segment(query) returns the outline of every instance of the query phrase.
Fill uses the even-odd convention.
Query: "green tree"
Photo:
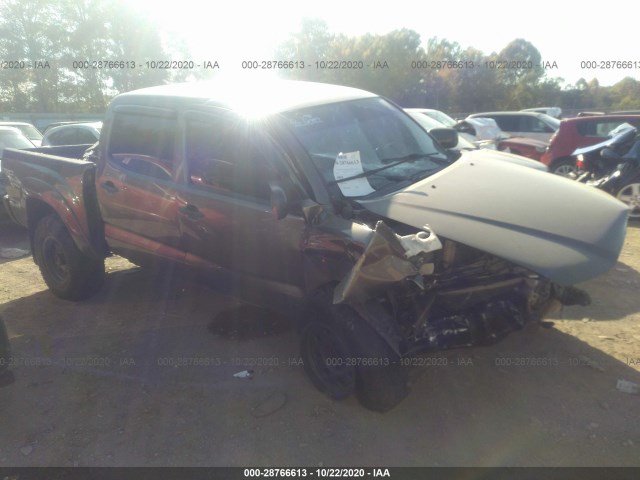
[[[58,67],[66,37],[66,32],[63,25],[62,0],[0,0],[0,52],[5,60],[15,62],[23,62],[28,68],[11,68],[0,70],[0,101],[9,107],[9,111],[57,111],[60,100],[59,94],[60,72]]]
[[[136,68],[115,69],[111,72],[112,88],[117,93],[145,87],[163,84],[169,81],[169,70],[160,68],[147,68],[145,62],[149,61],[168,60],[169,58],[164,51],[161,39],[156,26],[140,11],[128,7],[124,0],[109,1],[110,12],[109,47],[104,53],[108,58],[136,62]]]
[[[305,62],[310,66],[300,69],[284,70],[283,76],[294,79],[314,81],[326,81],[331,74],[324,70],[314,68],[314,61],[333,60],[333,54],[336,47],[336,36],[331,34],[325,21],[311,18],[303,18],[299,31],[292,34],[290,38],[276,48],[276,57],[281,60]]]
[[[157,28],[143,12],[134,9],[122,0],[0,0],[0,58],[28,63],[33,68],[0,70],[0,103],[4,110],[51,112],[64,111],[87,112],[99,112],[104,110],[111,96],[131,89],[160,84],[185,78],[185,71],[172,75],[167,69],[145,68],[144,61],[168,59]],[[125,66],[118,64],[111,68],[107,62],[129,61]],[[89,61],[83,69],[73,63]],[[107,63],[93,66],[93,61]]]
[[[499,52],[497,59],[500,63],[499,73],[498,80],[507,85],[516,85],[523,82],[531,85],[535,85],[543,78],[545,74],[544,70],[540,66],[542,58],[540,53],[534,45],[523,39],[515,39]]]
[[[612,110],[623,110],[640,109],[640,82],[630,77],[627,77],[612,86],[610,91],[612,104],[611,107]]]

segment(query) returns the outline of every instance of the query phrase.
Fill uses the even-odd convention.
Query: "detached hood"
[[[502,156],[480,151],[481,155],[465,156],[444,170],[419,182],[387,196],[359,202],[363,207],[374,213],[417,228],[429,225],[436,234],[492,254],[529,269],[561,285],[569,285],[587,280],[607,271],[615,264],[623,244],[628,212],[627,206],[601,191],[562,177],[504,161]]]

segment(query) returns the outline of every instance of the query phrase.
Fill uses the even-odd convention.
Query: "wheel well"
[[[570,161],[572,160],[571,156],[567,156],[563,157],[560,157],[553,160],[549,165],[549,169],[550,171],[556,167],[559,163],[566,161]]]
[[[27,201],[27,222],[31,251],[33,251],[34,246],[33,244],[35,228],[39,221],[43,218],[52,214],[57,214],[51,206],[40,200],[29,198]]]

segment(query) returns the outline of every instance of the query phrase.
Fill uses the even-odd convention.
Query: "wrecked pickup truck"
[[[5,152],[1,164],[8,180],[5,203],[13,219],[29,229],[34,259],[52,293],[76,301],[95,293],[104,278],[104,258],[114,252],[142,266],[167,262],[196,269],[212,286],[251,302],[297,314],[305,371],[317,388],[337,400],[355,393],[364,407],[386,412],[408,395],[406,359],[423,352],[490,343],[530,321],[538,321],[562,304],[587,304],[589,295],[570,286],[601,274],[614,266],[623,242],[628,213],[625,205],[599,191],[512,161],[511,155],[491,151],[453,152],[454,139],[438,142],[398,107],[376,95],[356,89],[323,84],[284,81],[255,84],[200,83],[153,87],[116,96],[108,109],[100,139],[88,159],[81,159],[85,146]],[[589,210],[589,221],[576,223]]]

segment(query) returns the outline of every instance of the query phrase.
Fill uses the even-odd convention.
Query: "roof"
[[[375,97],[375,94],[354,88],[313,82],[282,80],[260,80],[258,76],[254,81],[241,80],[235,81],[223,80],[175,84],[141,89],[119,95],[112,101],[110,109],[121,105],[140,105],[173,108],[200,105],[218,106],[252,114],[273,113],[322,104],[365,98]]]
[[[484,112],[472,114],[467,117],[470,118],[481,117],[491,115],[524,115],[540,117],[541,116],[549,116],[541,112],[525,111],[496,111],[494,112]]]
[[[594,115],[566,118],[562,119],[561,122],[566,123],[574,123],[595,122],[599,122],[609,120],[640,120],[640,115],[614,114],[608,115]]]
[[[0,133],[10,133],[19,135],[23,135],[21,131],[18,129],[14,127],[8,125],[4,125],[0,124]]]
[[[33,126],[32,124],[27,122],[11,121],[0,121],[0,126],[12,126],[16,125],[27,126]]]

